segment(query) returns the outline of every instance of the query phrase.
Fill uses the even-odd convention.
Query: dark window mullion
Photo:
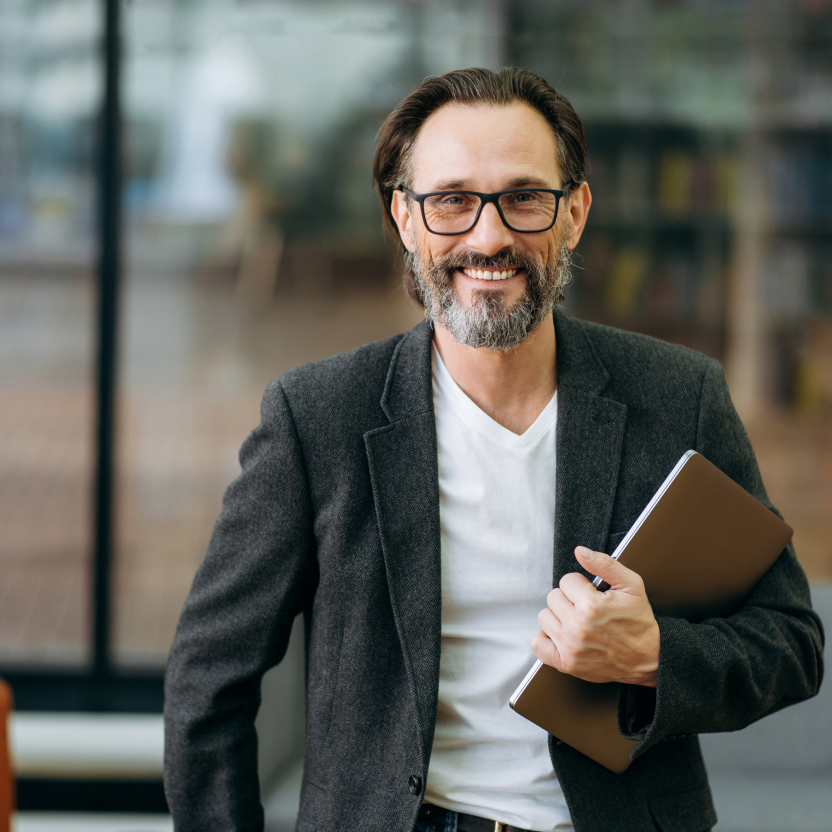
[[[111,568],[113,552],[113,504],[115,417],[118,329],[118,302],[121,272],[121,137],[120,66],[120,0],[104,0],[104,33],[102,54],[104,78],[104,91],[100,121],[98,150],[99,236],[100,254],[98,268],[97,447],[94,514],[93,607],[93,673],[98,678],[112,675],[111,634]]]

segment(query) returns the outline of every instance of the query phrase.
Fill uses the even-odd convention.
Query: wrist
[[[657,623],[654,619],[646,639],[642,655],[643,659],[633,680],[632,684],[653,688],[657,687],[658,672],[660,649],[660,631]]]

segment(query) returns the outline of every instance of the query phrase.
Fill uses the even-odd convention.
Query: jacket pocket
[[[702,832],[716,825],[717,819],[709,787],[697,789],[679,792],[648,796],[649,807],[656,826],[663,832]]]

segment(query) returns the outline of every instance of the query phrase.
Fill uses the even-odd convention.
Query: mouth
[[[521,268],[516,267],[502,270],[494,269],[480,269],[466,268],[457,270],[469,278],[485,282],[504,281],[523,273]]]

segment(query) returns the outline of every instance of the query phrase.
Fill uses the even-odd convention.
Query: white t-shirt
[[[549,756],[546,732],[509,709],[509,698],[535,660],[529,643],[539,628],[537,618],[552,584],[554,538],[556,394],[525,434],[516,435],[490,418],[462,392],[433,348],[433,395],[437,426],[441,541],[442,606],[439,700],[434,741],[424,800],[448,809],[478,815],[530,830],[572,830],[570,816]]]

